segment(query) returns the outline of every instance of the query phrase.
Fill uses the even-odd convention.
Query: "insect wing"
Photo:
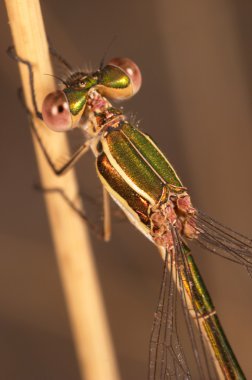
[[[196,378],[205,379],[218,379],[210,354],[207,349],[200,319],[196,309],[196,305],[189,300],[194,298],[194,291],[190,266],[187,261],[187,254],[184,250],[183,245],[178,232],[173,226],[172,229],[174,244],[174,252],[172,253],[166,250],[164,263],[163,274],[158,303],[154,319],[150,341],[149,362],[149,380],[159,380],[192,379]]]
[[[244,266],[247,270],[250,276],[252,277],[252,240],[240,234],[225,226],[208,216],[204,213],[199,210],[193,220],[199,233],[197,241],[200,245],[209,251],[224,258],[228,260]]]

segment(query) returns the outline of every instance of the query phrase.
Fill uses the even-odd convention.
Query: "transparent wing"
[[[200,319],[194,301],[189,301],[194,299],[195,290],[193,286],[192,275],[190,267],[187,261],[187,254],[184,249],[184,244],[181,239],[177,230],[171,226],[174,243],[174,251],[170,252],[166,250],[162,280],[158,304],[154,319],[150,342],[149,361],[149,380],[206,379],[218,379],[210,356],[206,347]]]
[[[225,258],[231,261],[239,264],[244,266],[252,277],[252,240],[248,238],[243,235],[238,233],[216,221],[199,210],[196,215],[192,220],[196,227],[199,233],[197,240],[198,243],[209,251],[215,254]]]
[[[171,253],[166,250],[163,272],[163,276],[160,291],[158,304],[154,318],[152,332],[150,341],[149,362],[149,380],[166,379],[191,379],[189,369],[187,364],[182,346],[180,342],[177,327],[177,284],[178,278],[176,269],[176,265]]]

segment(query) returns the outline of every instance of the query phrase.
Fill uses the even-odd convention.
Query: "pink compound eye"
[[[114,58],[107,64],[116,66],[123,70],[126,73],[130,79],[133,87],[133,95],[134,95],[138,92],[140,88],[142,83],[142,79],[141,72],[138,66],[131,60],[127,58]]]
[[[66,131],[70,129],[72,125],[72,121],[68,102],[66,97],[63,91],[58,90],[47,95],[43,102],[42,107],[42,116],[45,123],[50,129],[57,132]]]

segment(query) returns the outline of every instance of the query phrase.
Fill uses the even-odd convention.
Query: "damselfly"
[[[212,379],[216,378],[235,379],[246,379],[223,331],[211,299],[189,248],[190,241],[194,240],[201,246],[216,254],[243,266],[251,276],[252,266],[252,240],[222,225],[198,210],[193,206],[187,189],[183,184],[170,163],[150,137],[130,123],[121,108],[113,107],[109,100],[123,100],[131,97],[139,91],[141,84],[141,74],[139,68],[129,59],[113,59],[106,66],[102,63],[99,69],[90,73],[80,71],[70,74],[62,83],[62,89],[49,94],[44,100],[41,113],[38,109],[33,84],[33,73],[31,63],[16,56],[17,60],[27,65],[30,74],[31,92],[36,116],[44,122],[39,129],[32,123],[33,131],[53,171],[58,175],[63,174],[86,152],[91,149],[95,156],[97,173],[106,194],[108,193],[124,212],[131,223],[158,247],[165,261],[162,284],[150,342],[149,379],[192,379],[190,368],[180,336],[176,319],[177,313],[177,294],[179,294],[183,313],[198,374],[197,379]],[[56,132],[63,132],[78,128],[85,134],[86,140],[67,161],[59,166],[53,161],[42,137],[42,130],[47,127]],[[210,355],[214,361],[209,360]],[[69,68],[68,64],[61,60]]]

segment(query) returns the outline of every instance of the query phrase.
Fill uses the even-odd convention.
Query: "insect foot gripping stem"
[[[186,193],[182,195],[173,195],[166,203],[162,205],[158,208],[153,207],[151,211],[150,219],[151,223],[151,235],[155,243],[160,246],[164,247],[168,249],[172,249],[174,245],[173,238],[171,230],[171,226],[175,226],[180,235],[190,239],[198,238],[197,237],[199,233],[196,228],[196,224],[193,220],[193,216],[195,215],[196,211],[192,206],[190,198]]]

